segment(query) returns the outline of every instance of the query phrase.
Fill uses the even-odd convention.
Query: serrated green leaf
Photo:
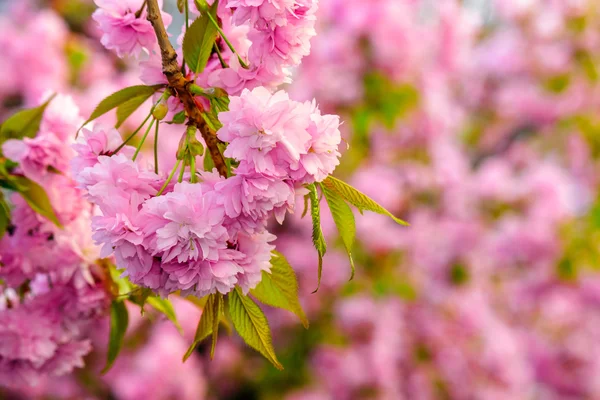
[[[169,300],[154,296],[150,296],[146,298],[146,303],[153,307],[155,309],[166,316],[175,326],[183,335],[183,330],[177,319],[175,310],[173,306]]]
[[[208,296],[206,302],[203,307],[201,318],[198,324],[193,343],[189,348],[182,360],[186,361],[192,354],[197,345],[214,332],[211,345],[211,358],[213,358],[218,335],[218,327],[223,311],[223,296],[219,292]]]
[[[110,310],[110,328],[109,341],[107,355],[107,361],[106,365],[102,371],[103,375],[111,368],[119,353],[122,347],[129,320],[128,311],[123,301],[113,301]]]
[[[25,137],[35,137],[40,127],[44,112],[47,107],[56,95],[52,95],[46,102],[37,107],[22,110],[7,118],[2,124],[0,128],[0,144],[9,139],[21,139]]]
[[[217,114],[221,112],[224,112],[229,110],[229,105],[230,101],[228,96],[215,96],[210,99],[211,108],[214,108]]]
[[[188,28],[184,37],[182,46],[184,58],[186,63],[192,71],[199,73],[203,72],[212,53],[212,48],[217,36],[217,32],[216,28],[211,22],[206,13],[204,13],[194,21]]]
[[[128,87],[114,93],[102,100],[94,110],[90,116],[79,129],[85,125],[110,111],[115,108],[120,106],[129,101],[133,98],[147,96],[146,98],[150,97],[153,94],[159,89],[166,85],[156,85],[152,86],[140,85],[135,86]]]
[[[155,93],[148,91],[143,93],[138,96],[133,97],[119,105],[116,112],[117,118],[117,122],[115,126],[117,129],[145,102]]]
[[[236,330],[245,342],[247,344],[259,352],[277,368],[281,370],[283,367],[278,360],[273,347],[271,337],[270,328],[266,317],[262,311],[252,299],[244,295],[238,286],[227,296],[227,309]]]
[[[322,185],[340,195],[344,200],[353,205],[361,212],[365,210],[388,216],[389,217],[399,224],[404,225],[409,225],[406,222],[396,217],[383,207],[363,193],[339,179],[329,176],[322,183]]]
[[[326,242],[321,227],[319,199],[315,184],[312,184],[307,187],[309,191],[309,197],[311,204],[311,214],[313,226],[312,237],[313,243],[318,255],[318,285],[313,293],[317,292],[320,286],[322,273],[323,257],[327,251]]]
[[[274,251],[271,260],[271,273],[263,271],[261,282],[250,293],[259,301],[270,306],[281,308],[290,311],[299,317],[304,327],[308,328],[309,324],[308,320],[300,304],[298,296],[298,285],[295,273],[283,254]]]
[[[21,176],[14,176],[13,179],[16,183],[18,187],[18,190],[21,195],[28,204],[35,212],[51,221],[57,226],[62,227],[56,215],[49,199],[44,189],[39,185],[33,181]]]
[[[336,192],[330,189],[326,185],[321,185],[322,189],[337,229],[350,260],[351,268],[351,275],[350,280],[353,279],[355,272],[355,267],[352,255],[352,248],[355,240],[356,232],[355,220],[353,212],[343,198]]]

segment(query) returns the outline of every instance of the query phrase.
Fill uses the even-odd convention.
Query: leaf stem
[[[158,163],[158,148],[159,128],[159,123],[157,123],[155,129],[154,148],[154,162],[155,166],[154,169],[156,174],[160,173],[159,172]]]
[[[123,143],[116,149],[111,153],[113,155],[118,153],[143,127],[151,116],[152,116],[152,113],[149,113],[149,114],[142,123],[133,133],[129,135]]]
[[[180,171],[180,173],[178,181],[180,184],[183,180],[183,177],[185,172],[186,164],[187,164],[185,160],[184,161],[182,167]]]
[[[228,66],[226,62],[225,62],[223,58],[220,50],[216,42],[213,44],[213,48],[217,54],[222,68],[228,68]]]
[[[195,183],[197,182],[196,169],[196,156],[194,155],[193,154],[190,158],[190,171],[191,175],[190,179],[190,183]]]
[[[189,4],[187,0],[185,0],[184,5],[184,14],[185,20],[186,34],[189,27]],[[182,65],[181,69],[184,76],[186,75],[186,64],[185,57],[181,57],[183,58]]]
[[[177,160],[176,164],[175,165],[164,184],[156,195],[156,196],[160,196],[164,191],[169,184],[178,168],[181,162],[181,160]]]
[[[219,34],[223,39],[226,43],[231,51],[237,56],[241,66],[245,69],[248,69],[249,67],[239,55],[232,44],[228,39],[216,20],[214,18],[211,12],[206,12],[207,15],[217,30]]]
[[[132,158],[132,161],[135,161],[152,127],[156,121],[154,118],[151,123],[148,127],[142,139],[138,145],[134,154]]]

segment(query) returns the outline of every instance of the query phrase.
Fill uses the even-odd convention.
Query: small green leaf
[[[355,272],[354,262],[352,256],[352,248],[355,240],[356,230],[354,214],[348,205],[340,195],[326,186],[322,185],[322,189],[334,221],[343,244],[349,257],[352,272],[350,280],[353,279]]]
[[[137,96],[135,96],[124,102],[117,107],[116,116],[117,114],[117,122],[115,126],[117,129],[145,102],[155,93],[153,92],[147,91]]]
[[[22,110],[16,113],[3,122],[0,128],[0,144],[9,139],[21,139],[25,137],[34,137],[39,130],[43,115],[46,108],[56,95],[52,95],[49,99],[38,107]]]
[[[187,0],[177,0],[177,7],[180,13],[183,13],[185,9],[185,5]]]
[[[35,212],[51,221],[58,226],[62,227],[56,215],[49,199],[44,189],[39,185],[33,181],[21,176],[14,176],[13,179],[17,183],[19,192],[27,203]]]
[[[123,344],[125,334],[128,326],[129,320],[128,311],[123,301],[113,301],[110,310],[110,331],[106,365],[102,371],[103,375],[111,368],[121,349]]]
[[[201,318],[198,324],[193,343],[189,348],[183,358],[184,363],[192,354],[195,348],[201,342],[214,332],[217,332],[213,336],[211,347],[211,359],[214,355],[214,351],[218,335],[218,326],[223,310],[223,296],[219,292],[208,296],[206,302],[203,307]]]
[[[252,299],[244,295],[238,286],[227,297],[228,312],[235,328],[238,333],[247,344],[259,352],[273,364],[277,368],[282,370],[283,366],[279,363],[272,344],[270,330],[267,319],[262,311]]]
[[[323,257],[327,251],[325,239],[321,228],[320,217],[320,208],[318,195],[315,184],[312,184],[307,187],[309,191],[309,196],[311,203],[311,214],[313,226],[312,236],[313,244],[318,254],[318,283],[317,287],[313,293],[317,292],[320,286],[322,273]]]
[[[80,129],[85,125],[110,111],[115,108],[124,104],[135,98],[146,96],[146,99],[156,92],[156,91],[165,85],[144,86],[146,85],[137,85],[135,86],[128,87],[114,93],[102,100],[94,110],[91,115],[79,129]],[[121,118],[125,115],[128,110],[130,110],[135,102],[126,106],[124,110],[121,111]]]
[[[295,273],[282,253],[274,251],[271,260],[271,273],[263,271],[261,282],[250,293],[261,302],[270,306],[285,309],[297,315],[300,319],[304,327],[308,328],[309,324],[308,320],[300,304],[298,296],[298,285]]]
[[[187,30],[183,40],[183,46],[182,44],[184,59],[191,70],[197,73],[203,72],[212,53],[212,48],[217,36],[217,30],[210,20],[206,13],[204,13],[192,23]]]
[[[166,316],[175,326],[183,335],[183,330],[178,321],[175,310],[173,306],[169,300],[154,296],[150,296],[146,298],[146,303],[148,304],[158,311]]]
[[[174,115],[172,121],[165,121],[165,123],[170,124],[182,124],[184,123],[186,119],[186,115],[185,111],[182,111]]]
[[[380,214],[388,216],[400,225],[408,225],[406,222],[396,217],[383,207],[366,195],[344,182],[329,175],[322,183],[326,188],[336,193],[349,203],[353,205],[362,213],[363,210],[371,211]]]

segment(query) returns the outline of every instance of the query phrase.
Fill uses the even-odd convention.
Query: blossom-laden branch
[[[201,133],[214,164],[220,175],[227,178],[227,167],[222,154],[218,146],[218,140],[216,134],[207,124],[202,115],[202,106],[197,103],[189,89],[192,82],[185,77],[182,72],[177,61],[177,55],[173,47],[170,42],[162,19],[160,7],[157,0],[147,0],[147,19],[152,25],[156,34],[161,53],[163,72],[167,79],[172,90],[182,103],[189,120],[189,124],[195,126]]]

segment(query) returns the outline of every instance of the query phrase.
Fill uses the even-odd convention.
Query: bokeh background
[[[283,371],[278,371],[234,336],[221,331],[215,359],[211,362],[203,345],[184,365],[180,360],[191,341],[201,311],[189,301],[174,299],[185,335],[157,316],[141,317],[133,308],[125,349],[108,375],[100,375],[107,339],[107,320],[94,330],[95,346],[86,367],[65,378],[49,380],[20,393],[0,391],[2,399],[190,399],[285,399],[289,400],[446,399],[482,400],[527,399],[600,399],[600,216],[598,160],[600,153],[600,3],[596,0],[320,0],[318,35],[312,41],[312,52],[295,72],[295,82],[287,88],[295,100],[316,99],[322,111],[343,116],[344,155],[337,173],[412,225],[402,228],[385,217],[367,213],[357,219],[356,277],[350,282],[349,263],[325,210],[323,225],[330,247],[326,256],[321,289],[316,293],[317,257],[310,243],[311,222],[297,214],[275,229],[278,247],[298,272],[301,300],[312,326],[306,331],[292,314],[266,308]],[[141,83],[135,65],[104,51],[90,15],[95,7],[92,1],[74,0],[32,1],[0,1],[0,120],[51,90],[72,95],[86,117],[101,99],[122,87]],[[161,152],[173,155],[182,129],[175,126],[161,131]],[[132,130],[144,116],[141,110],[123,129]],[[174,12],[174,1],[165,0],[166,8]],[[174,37],[181,30],[173,23]]]

